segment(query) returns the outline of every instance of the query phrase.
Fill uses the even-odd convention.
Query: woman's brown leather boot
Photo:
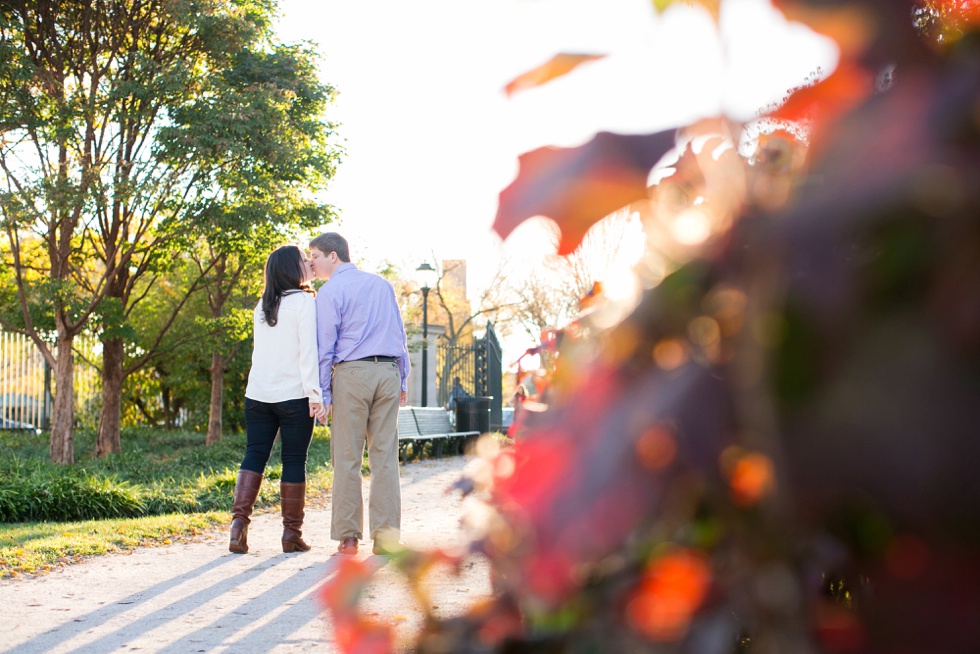
[[[260,491],[263,475],[252,471],[242,469],[239,472],[235,488],[234,502],[232,514],[233,520],[231,526],[229,551],[237,553],[248,553],[247,532],[253,507]]]
[[[299,483],[281,482],[280,487],[282,520],[283,524],[282,547],[284,552],[309,551],[312,547],[302,539],[302,528],[304,517],[306,482]]]

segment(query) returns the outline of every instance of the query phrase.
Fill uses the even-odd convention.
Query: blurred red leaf
[[[319,597],[322,603],[329,609],[334,612],[350,610],[355,607],[361,591],[374,572],[364,561],[346,557],[341,560],[334,575],[325,583],[320,592]]]
[[[702,408],[719,390],[717,380],[691,364],[670,374],[676,385],[669,390],[656,368],[638,376],[620,374],[601,365],[582,372],[589,383],[549,409],[532,424],[527,439],[514,444],[514,466],[494,481],[494,502],[520,538],[508,540],[509,550],[492,553],[496,557],[507,557],[511,572],[521,582],[521,592],[555,607],[582,583],[581,569],[611,554],[648,511],[660,502],[673,465],[693,465],[702,470],[715,469],[714,459],[704,455],[715,450],[720,421],[728,421],[726,413]],[[654,471],[637,453],[638,442],[648,437],[651,428],[663,429],[670,423],[671,458]],[[691,402],[678,402],[679,397],[691,398]]]
[[[334,636],[339,649],[346,654],[388,654],[393,651],[394,641],[392,632],[390,628],[379,623],[361,619],[334,618]]]
[[[811,618],[813,626],[814,635],[826,651],[840,654],[866,651],[868,646],[868,637],[865,629],[856,613],[840,605],[826,601],[822,601],[816,604]]]
[[[670,130],[647,135],[623,135],[606,132],[599,133],[590,142],[575,148],[543,147],[520,156],[518,177],[500,194],[499,204],[493,228],[504,239],[525,220],[535,216],[547,216],[557,223],[561,231],[558,254],[569,254],[580,244],[589,228],[599,220],[633,201],[646,197],[648,172],[661,157],[675,145],[674,130]]]
[[[670,553],[652,562],[649,566],[627,606],[627,616],[630,623],[650,638],[660,641],[678,640],[684,635],[694,614],[705,598],[711,579],[711,571],[708,561],[704,556],[693,550],[683,550]]]
[[[937,43],[942,46],[947,46],[960,40],[966,33],[976,30],[980,23],[980,0],[923,0],[922,6],[932,20],[925,21],[923,26]]]
[[[729,479],[733,501],[740,506],[750,506],[756,504],[766,495],[772,493],[775,488],[774,469],[772,461],[763,454],[755,453],[748,453],[737,460],[729,474]]]
[[[974,24],[980,21],[980,0],[926,0],[921,4],[937,13],[941,20],[963,24]]]
[[[323,586],[319,593],[319,598],[332,614],[334,637],[340,651],[346,654],[385,654],[393,650],[393,633],[389,627],[360,615],[357,609],[357,603],[362,590],[376,570],[365,561],[344,557],[340,562],[334,574]]]
[[[980,0],[945,0],[944,4],[949,6],[951,12],[964,24],[975,26],[980,25]]]
[[[840,66],[827,78],[812,86],[805,87],[797,91],[781,106],[770,115],[773,119],[799,122],[810,120],[814,122],[814,131],[818,132],[858,105],[870,95],[874,88],[872,75],[858,65],[842,62]]]
[[[507,96],[511,96],[518,92],[539,86],[568,73],[583,64],[603,58],[606,55],[559,53],[546,63],[520,75],[507,84],[504,90]]]

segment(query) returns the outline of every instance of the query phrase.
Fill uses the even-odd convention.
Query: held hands
[[[313,417],[321,423],[325,425],[330,412],[331,405],[327,405],[317,402],[309,402],[310,417]]]

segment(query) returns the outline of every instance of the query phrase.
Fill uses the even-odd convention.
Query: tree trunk
[[[102,405],[94,456],[101,457],[111,453],[121,452],[120,436],[122,388],[123,383],[124,341],[121,337],[107,339],[103,344]]]
[[[67,464],[74,464],[74,396],[73,336],[65,333],[63,327],[59,324],[56,346],[57,359],[55,366],[55,393],[53,405],[49,454],[52,463]]]
[[[177,409],[175,408],[170,389],[164,385],[161,385],[161,395],[164,425],[165,429],[172,430],[176,428],[176,421]],[[165,374],[161,376],[165,379]]]
[[[222,434],[223,385],[223,377],[225,368],[223,359],[219,353],[213,353],[212,357],[211,376],[211,394],[209,412],[208,430],[206,440],[206,445],[213,445],[220,441]]]

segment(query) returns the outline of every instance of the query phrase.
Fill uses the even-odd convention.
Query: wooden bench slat
[[[398,432],[400,457],[403,462],[407,461],[408,446],[411,445],[413,457],[421,452],[426,442],[431,442],[437,458],[441,458],[443,446],[446,442],[455,448],[457,454],[462,453],[462,445],[466,439],[480,435],[480,431],[455,431],[445,410],[437,407],[400,407],[398,414]]]
[[[435,444],[437,457],[441,455],[444,440],[455,448],[457,454],[462,453],[463,442],[468,438],[478,436],[479,431],[456,431],[450,423],[448,413],[441,408],[411,407],[420,432],[424,435],[436,439]]]
[[[481,432],[475,431],[468,431],[464,432],[455,430],[449,420],[448,414],[444,410],[436,408],[431,409],[425,408],[413,407],[412,410],[415,416],[420,432],[427,434],[472,434],[477,435]]]
[[[421,453],[421,447],[430,439],[422,436],[419,430],[413,413],[411,407],[400,407],[398,411],[398,428],[399,450],[399,457],[404,464],[408,459],[408,446],[412,444],[412,452],[413,456]]]
[[[398,415],[398,423],[397,423],[399,438],[406,437],[421,436],[413,413],[410,407],[399,408]]]

